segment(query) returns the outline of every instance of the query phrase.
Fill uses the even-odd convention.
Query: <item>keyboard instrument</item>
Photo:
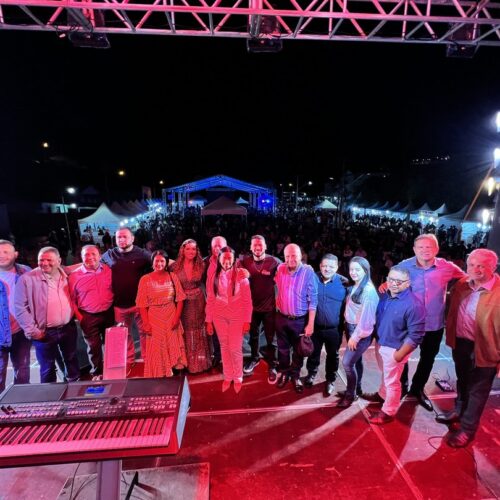
[[[97,382],[13,385],[0,397],[0,466],[33,465],[39,464],[104,460],[176,453],[180,446],[190,400],[189,388],[185,377],[155,379],[104,380]]]

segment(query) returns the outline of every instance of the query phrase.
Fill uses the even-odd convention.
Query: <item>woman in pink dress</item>
[[[184,335],[188,364],[188,372],[197,373],[210,369],[212,365],[212,343],[205,330],[205,297],[202,287],[203,281],[204,263],[196,241],[192,239],[188,239],[181,244],[177,260],[171,267],[171,271],[177,276],[186,295],[186,299],[182,310],[181,321],[184,331]]]
[[[207,285],[206,326],[208,335],[213,335],[215,325],[221,348],[224,380],[222,386],[222,392],[228,390],[233,381],[236,394],[241,390],[243,378],[243,360],[242,349],[243,335],[249,332],[252,313],[252,302],[249,282],[247,278],[241,278],[235,265],[235,254],[233,248],[225,247],[219,251],[216,272],[208,277]]]
[[[162,249],[152,253],[153,272],[142,277],[139,283],[136,305],[139,309],[143,323],[143,331],[147,334],[144,377],[168,377],[173,375],[172,368],[181,369],[187,366],[187,361],[184,343],[182,326],[180,322],[184,301],[186,297],[181,285],[176,275],[167,271],[168,256]]]

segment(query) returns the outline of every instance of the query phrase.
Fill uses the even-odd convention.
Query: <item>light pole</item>
[[[67,233],[68,237],[68,241],[70,252],[73,253],[73,249],[72,245],[71,236],[68,217],[67,212],[64,196],[64,190],[61,194],[61,198],[63,207],[63,211],[65,218]],[[73,187],[67,187],[65,190],[67,193],[72,194],[72,195],[76,193],[76,189]]]
[[[500,160],[500,149],[496,148],[494,152],[494,164],[492,170],[492,176],[486,182],[487,189],[489,194],[494,193],[495,201],[493,217],[491,224],[491,228],[488,240],[487,247],[500,255],[500,198],[498,189],[500,184],[500,173],[498,167]]]
[[[313,182],[312,181],[308,181],[308,182],[300,186],[300,188],[299,187],[299,176],[297,176],[296,179],[296,190],[295,195],[296,193],[295,200],[295,210],[299,209],[298,208],[298,201],[299,189],[301,189],[305,186],[309,186],[313,185]]]

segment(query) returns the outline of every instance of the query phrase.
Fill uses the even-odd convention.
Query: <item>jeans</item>
[[[304,332],[305,324],[306,326],[307,317],[296,319],[289,319],[278,313],[276,316],[276,326],[278,349],[278,372],[289,375],[294,380],[299,378],[304,358],[297,353],[295,348],[298,343],[300,335]],[[290,355],[293,348],[292,359],[290,363]]]
[[[135,346],[132,334],[132,326],[135,320],[139,333],[140,346],[142,358],[146,359],[146,335],[143,331],[143,325],[139,310],[136,306],[125,308],[114,307],[115,319],[116,323],[123,323],[128,328],[127,351],[127,364],[129,367],[135,363]]]
[[[89,313],[81,310],[82,318],[80,324],[84,339],[87,345],[87,351],[91,367],[91,375],[101,375],[103,372],[103,352],[102,348],[106,329],[114,325],[114,318],[113,307],[105,311],[98,313]]]
[[[351,351],[347,346],[344,354],[342,362],[346,375],[347,382],[346,393],[346,397],[354,398],[356,392],[361,392],[361,383],[363,372],[362,356],[372,342],[372,336],[370,336],[360,339],[355,350]],[[346,323],[347,329],[346,334],[348,341],[356,326],[348,323]]]
[[[259,361],[259,350],[260,326],[262,323],[267,343],[264,358],[265,360],[271,368],[275,368],[277,364],[276,357],[276,353],[277,349],[274,341],[275,333],[275,310],[271,311],[265,312],[254,311],[252,315],[249,344],[251,349],[251,356],[254,361]]]
[[[441,341],[443,337],[443,329],[426,332],[422,343],[420,346],[420,358],[414,375],[412,380],[411,391],[416,393],[424,390],[426,384],[431,374],[435,359],[439,351]],[[401,378],[401,383],[403,387],[408,388],[408,366],[406,363]]]
[[[337,327],[323,328],[315,328],[312,338],[314,346],[314,351],[312,355],[307,358],[307,369],[309,375],[314,376],[317,374],[320,363],[321,351],[324,343],[326,352],[325,377],[327,382],[334,382],[336,379],[336,375],[339,364],[339,350],[341,343],[341,337]]]
[[[79,379],[80,373],[79,365],[77,355],[77,331],[75,323],[73,321],[61,327],[52,327],[46,329],[44,338],[39,340],[33,340],[37,359],[40,366],[40,377],[42,383],[50,383],[57,382],[55,362],[58,348],[60,351],[64,361],[66,370],[65,375],[66,379],[71,382]]]
[[[479,426],[479,422],[491,390],[496,373],[496,367],[477,367],[475,362],[474,347],[474,342],[467,339],[457,338],[455,348],[452,353],[457,375],[457,394],[456,409],[460,416],[460,423],[462,430],[472,437],[474,436]]]
[[[13,384],[28,384],[30,381],[30,358],[31,340],[26,338],[23,331],[20,331],[12,335],[12,342],[10,347],[4,347],[0,348],[0,393],[4,391],[6,383],[7,367],[8,366],[9,354],[13,366],[14,376]]]

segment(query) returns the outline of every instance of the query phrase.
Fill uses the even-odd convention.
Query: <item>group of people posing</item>
[[[339,366],[339,352],[344,332],[347,344],[342,360],[347,383],[336,406],[347,409],[359,396],[382,406],[368,418],[372,424],[384,424],[393,420],[403,396],[410,393],[426,410],[434,410],[425,390],[444,333],[447,286],[453,282],[446,324],[446,342],[452,349],[457,375],[457,397],[454,410],[437,416],[438,421],[453,425],[445,440],[452,447],[466,446],[474,437],[500,362],[500,277],[496,274],[497,254],[487,249],[476,249],[468,256],[466,273],[450,261],[437,257],[440,248],[434,234],[422,234],[414,240],[414,256],[390,268],[386,282],[377,289],[371,281],[369,261],[357,255],[349,263],[349,279],[337,273],[339,259],[330,253],[321,258],[318,272],[303,262],[300,247],[290,242],[284,249],[284,262],[266,253],[266,241],[262,235],[251,236],[250,255],[239,261],[223,236],[212,238],[211,255],[203,259],[195,240],[184,241],[174,262],[162,249],[151,253],[134,245],[133,231],[124,227],[115,233],[116,245],[101,255],[98,247],[89,244],[82,248],[82,264],[63,269],[58,250],[52,246],[40,249],[37,268],[33,270],[16,263],[17,253],[11,242],[0,239],[0,390],[4,390],[9,356],[14,369],[14,383],[29,383],[29,348],[34,344],[42,382],[56,382],[56,360],[61,354],[66,379],[73,382],[80,377],[75,319],[79,321],[87,347],[93,377],[102,376],[105,329],[122,322],[128,327],[127,366],[130,371],[135,363],[136,350],[131,333],[134,321],[138,329],[145,377],[164,377],[186,368],[189,373],[200,373],[222,363],[224,393],[231,387],[239,394],[245,376],[251,376],[263,357],[268,367],[268,382],[283,389],[289,382],[298,394],[316,383],[323,345],[326,351],[324,397],[332,396]],[[363,355],[374,340],[382,380],[377,393],[367,394],[362,391]],[[304,359],[300,345],[302,336],[310,337],[315,348],[306,363],[307,375],[301,378]],[[408,358],[419,345],[420,357],[410,385],[408,375]],[[251,355],[244,363],[242,347],[243,338],[248,332]],[[264,330],[265,344],[261,350],[260,331]]]

